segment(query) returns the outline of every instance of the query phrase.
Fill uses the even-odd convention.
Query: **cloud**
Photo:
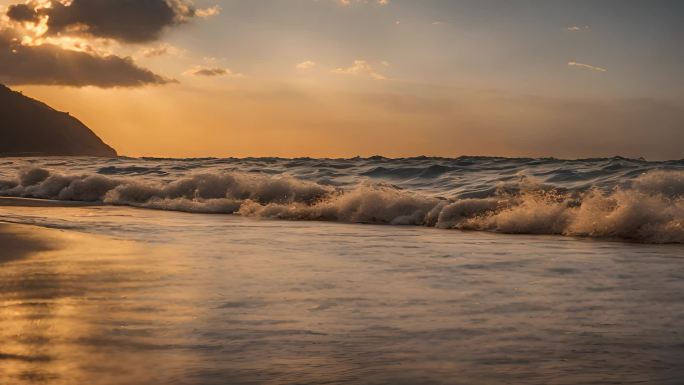
[[[219,15],[222,10],[221,6],[216,5],[215,6],[203,9],[197,9],[195,13],[197,17],[203,18],[207,18],[212,17]]]
[[[154,42],[168,29],[196,18],[204,18],[214,16],[220,12],[219,6],[203,9],[196,8],[191,0],[27,0],[23,3],[11,5],[0,11],[0,64],[0,80],[12,84],[32,84],[110,87],[130,87],[173,82],[147,69],[138,66],[132,58],[115,55],[113,50],[124,44],[138,44]],[[141,47],[138,52],[146,58],[170,54],[180,55],[184,52],[168,44]]]
[[[296,65],[296,69],[303,70],[307,70],[315,67],[318,64],[315,62],[310,60],[306,60],[306,61],[300,63]]]
[[[591,28],[588,26],[581,27],[577,26],[569,26],[571,27],[567,27],[566,30],[572,32],[578,32],[584,30],[588,30]]]
[[[26,4],[18,4],[16,5],[10,5],[6,13],[8,17],[12,20],[20,22],[30,22],[35,20],[37,16],[33,8]]]
[[[239,73],[235,73],[228,68],[216,67],[195,66],[184,73],[188,75],[210,77],[225,76],[229,77],[238,78],[244,77],[244,75]]]
[[[338,68],[332,71],[332,72],[336,74],[353,75],[367,75],[376,80],[384,80],[387,78],[385,76],[375,71],[372,65],[365,60],[357,59],[350,67],[342,68]]]
[[[586,69],[595,71],[600,72],[607,72],[608,70],[604,68],[591,65],[577,62],[573,61],[571,61],[567,63],[569,67],[573,67],[582,69]]]
[[[148,47],[141,49],[138,54],[148,58],[155,57],[170,55],[179,57],[184,55],[185,51],[167,43],[163,43],[156,46]]]
[[[47,29],[41,33],[47,35],[85,35],[116,40],[129,43],[142,43],[157,40],[166,29],[186,22],[195,17],[208,17],[219,13],[220,8],[197,9],[190,0],[50,0],[45,1],[30,0],[26,3],[9,6],[6,16],[13,22],[26,24],[31,23],[35,25],[44,23]]]
[[[49,44],[37,46],[27,46],[19,44],[17,36],[11,31],[0,29],[0,82],[15,85],[57,85],[81,87],[86,86],[95,86],[104,88],[121,87],[135,87],[153,84],[165,84],[173,81],[156,74],[149,70],[137,66],[131,58],[112,55],[98,55],[90,53],[68,50]]]
[[[367,0],[337,0],[338,4],[345,6],[348,6],[355,3],[365,4],[371,2],[384,6],[389,4],[389,0],[373,0],[375,1]]]

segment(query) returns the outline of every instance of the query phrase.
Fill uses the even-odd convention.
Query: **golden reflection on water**
[[[176,310],[171,306],[161,310],[157,308],[159,301],[163,302],[170,296],[181,298],[189,293],[168,293],[160,282],[177,271],[170,257],[172,253],[159,247],[77,233],[13,226],[16,232],[30,232],[28,241],[40,239],[49,242],[55,249],[37,251],[22,258],[4,263],[0,267],[0,377],[3,384],[43,383],[58,384],[143,384],[165,366],[175,367],[188,365],[188,358],[166,348],[185,341],[172,334],[165,335],[162,342],[154,334],[165,327],[156,313],[160,311],[170,313]],[[165,314],[165,322],[178,321],[182,315]],[[139,262],[144,255],[147,268],[141,270]]]

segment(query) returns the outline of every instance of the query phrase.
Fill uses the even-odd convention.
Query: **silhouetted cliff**
[[[57,111],[43,103],[27,97],[0,84],[0,156],[19,156],[42,155],[67,156],[90,156],[113,157],[117,156],[116,151],[106,144],[85,125],[67,113]]]

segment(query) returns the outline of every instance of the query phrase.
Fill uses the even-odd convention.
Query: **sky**
[[[135,156],[195,157],[218,156],[346,157],[380,155],[395,157],[426,155],[454,157],[464,155],[579,158],[612,156],[643,157],[650,159],[683,159],[684,151],[684,2],[675,0],[152,0],[0,0],[0,82],[79,118],[122,155]]]

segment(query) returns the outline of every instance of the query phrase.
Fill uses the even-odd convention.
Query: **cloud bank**
[[[136,65],[131,58],[112,55],[99,56],[94,54],[63,49],[57,46],[46,44],[38,46],[26,46],[19,44],[13,34],[9,31],[0,31],[0,82],[13,85],[26,84],[36,85],[95,86],[104,88],[119,87],[135,87],[153,84],[165,84],[172,81]]]
[[[4,20],[0,26],[0,81],[13,85],[28,84],[111,87],[134,87],[152,84],[165,84],[172,81],[147,69],[138,66],[132,58],[117,56],[110,52],[99,52],[93,47],[99,42],[113,41],[122,44],[145,44],[157,41],[166,30],[188,22],[195,18],[206,18],[218,14],[221,10],[217,6],[204,9],[196,8],[190,0],[29,0],[24,3],[11,5],[7,9]],[[148,57],[168,53],[168,49],[150,51]]]
[[[216,14],[221,10],[217,7],[206,9],[197,9],[188,0],[73,0],[69,2],[53,0],[46,3],[33,0],[23,4],[12,5],[8,8],[7,15],[11,21],[25,23],[30,22],[36,24],[47,21],[47,35],[65,34],[70,35],[87,35],[95,37],[112,39],[130,43],[143,43],[157,40],[166,29],[186,22],[196,17],[208,17]]]

